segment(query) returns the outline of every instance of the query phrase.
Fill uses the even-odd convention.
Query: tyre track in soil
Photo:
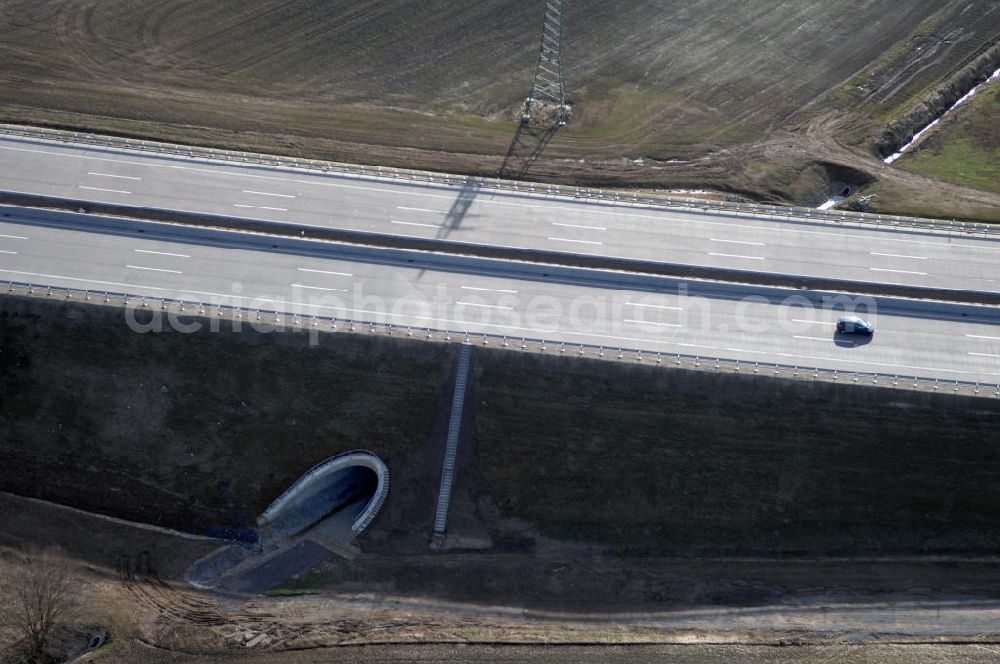
[[[148,551],[136,556],[122,555],[119,566],[119,573],[122,584],[137,603],[156,612],[156,623],[167,627],[181,625],[209,629],[228,642],[244,646],[253,638],[263,634],[267,639],[256,648],[261,649],[287,648],[302,640],[324,637],[328,640],[332,634],[354,635],[361,627],[352,621],[338,620],[302,621],[302,616],[282,616],[262,608],[263,601],[254,599],[239,604],[239,608],[233,611],[222,611],[214,599],[199,594],[195,591],[184,591],[161,579],[151,567]],[[163,647],[146,639],[147,645],[158,648]]]

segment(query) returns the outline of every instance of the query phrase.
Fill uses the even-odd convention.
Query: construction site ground
[[[711,603],[666,607],[609,605],[600,610],[539,611],[483,603],[471,578],[484,572],[500,585],[526,573],[560,576],[567,585],[603,576],[606,583],[637,581],[635,562],[618,564],[596,558],[582,565],[553,554],[490,556],[427,554],[418,562],[394,562],[397,578],[436,572],[451,579],[451,593],[466,601],[383,590],[377,587],[320,591],[304,596],[237,597],[196,592],[176,577],[187,562],[208,550],[208,543],[150,532],[2,494],[0,513],[5,525],[0,543],[0,574],[12,564],[13,549],[28,544],[57,544],[73,560],[87,605],[86,624],[108,629],[113,637],[94,662],[203,662],[237,660],[250,662],[453,661],[621,661],[660,657],[682,662],[751,661],[899,661],[913,662],[992,661],[1000,652],[995,640],[1000,601],[981,594],[984,587],[996,587],[1000,564],[934,564],[936,581],[951,585],[955,595],[939,595],[924,587],[891,594],[843,592],[838,596],[773,599],[718,597]],[[801,589],[833,571],[847,582],[876,579],[905,586],[916,565],[843,561],[825,564],[648,560],[641,565],[651,577],[704,578],[709,567],[720,584],[751,576],[783,584],[785,593]],[[960,592],[954,581],[961,577],[974,596]]]

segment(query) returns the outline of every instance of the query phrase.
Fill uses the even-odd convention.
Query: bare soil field
[[[201,663],[235,661],[249,664],[320,663],[368,664],[375,662],[502,662],[506,664],[579,664],[585,662],[599,664],[631,664],[637,662],[670,662],[674,664],[727,664],[735,661],[778,664],[807,662],[855,664],[948,664],[958,661],[974,664],[995,662],[1000,653],[1000,647],[989,644],[943,645],[844,645],[792,647],[721,645],[615,646],[460,645],[370,646],[324,648],[295,653],[276,653],[203,657],[195,655],[169,655],[137,649],[128,653],[127,658],[103,658],[99,661],[136,663]]]
[[[541,6],[528,0],[348,2],[266,0],[250,4],[229,0],[208,3],[71,0],[7,0],[0,9],[0,120],[80,128],[195,143],[343,160],[495,174],[513,132],[518,108],[530,84]],[[700,0],[670,6],[648,0],[623,4],[586,0],[567,5],[567,79],[574,112],[570,127],[555,138],[533,177],[571,182],[644,187],[708,187],[768,200],[811,202],[838,170],[859,182],[884,181],[880,205],[930,190],[921,204],[927,214],[999,219],[1000,196],[881,166],[875,153],[890,122],[913,115],[909,107],[948,82],[1000,40],[994,6],[960,0],[895,3],[887,0],[786,3]]]

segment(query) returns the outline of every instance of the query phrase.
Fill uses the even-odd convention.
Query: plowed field
[[[0,120],[62,125],[191,142],[341,159],[495,174],[513,131],[516,111],[530,85],[542,3],[523,0],[424,0],[358,1],[282,0],[193,2],[122,0],[5,0],[0,10]],[[996,6],[959,0],[861,1],[697,0],[665,4],[650,0],[616,3],[582,0],[567,4],[566,64],[569,95],[576,109],[569,130],[559,134],[534,172],[540,178],[639,186],[709,186],[762,198],[805,201],[823,185],[823,168],[801,176],[810,165],[830,160],[875,172],[874,137],[910,104],[998,41]],[[927,205],[943,195],[964,200],[951,213],[988,218],[1000,208],[997,196],[944,188]],[[926,191],[932,179],[904,173],[902,193]],[[895,170],[877,176],[896,182]]]

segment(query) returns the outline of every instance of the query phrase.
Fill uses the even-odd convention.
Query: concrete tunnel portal
[[[266,546],[303,533],[315,527],[322,527],[329,535],[346,542],[360,534],[376,516],[388,493],[388,470],[384,462],[375,454],[362,450],[353,450],[328,459],[309,470],[276,499],[256,520],[262,545]]]
[[[373,520],[387,497],[389,486],[388,467],[378,456],[365,450],[352,450],[327,459],[310,469],[283,492],[257,519],[257,541],[255,546],[227,544],[195,562],[184,577],[198,588],[214,587],[245,592],[260,592],[305,569],[332,552],[343,551]]]

